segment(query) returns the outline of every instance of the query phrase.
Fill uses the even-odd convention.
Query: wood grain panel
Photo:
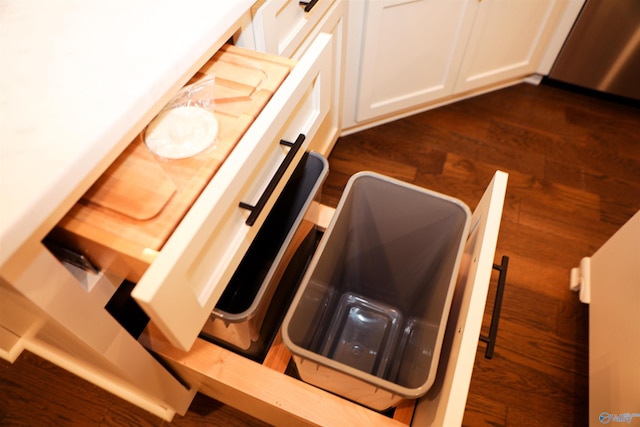
[[[465,425],[482,426],[498,426],[506,424],[507,412],[507,407],[503,404],[490,399],[486,399],[482,395],[476,394],[472,394],[468,397],[464,421]]]
[[[544,421],[554,420],[551,425],[569,425],[582,426],[586,425],[587,395],[588,378],[565,370],[548,365],[546,361],[537,359],[533,356],[513,351],[504,347],[497,349],[493,360],[484,360],[482,348],[478,353],[471,383],[470,394],[478,394],[491,401],[503,404],[507,407],[507,425],[531,425],[527,424],[512,424],[508,417],[513,409],[529,415],[531,422]],[[574,418],[575,407],[580,407],[583,411]],[[563,414],[560,420],[558,414]]]

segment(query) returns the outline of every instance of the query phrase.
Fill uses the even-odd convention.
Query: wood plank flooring
[[[484,358],[484,343],[479,345],[463,424],[470,426],[587,426],[588,384],[588,310],[568,288],[569,272],[585,256],[590,255],[640,208],[640,111],[637,107],[586,96],[547,85],[535,86],[523,84],[433,110],[341,138],[330,156],[330,173],[323,191],[323,203],[335,206],[350,175],[361,170],[373,170],[460,198],[473,209],[497,168],[510,174],[497,254],[511,257],[495,356],[491,361]],[[24,353],[14,365],[0,363],[0,425],[112,426],[121,425],[161,426],[166,423],[32,355]],[[175,416],[174,425],[260,426],[261,422],[199,394],[185,417]],[[492,303],[488,303],[484,326],[487,331]]]

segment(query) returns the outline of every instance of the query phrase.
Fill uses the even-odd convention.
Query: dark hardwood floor
[[[330,157],[330,173],[323,191],[323,203],[335,206],[348,177],[359,170],[373,170],[460,198],[473,210],[496,169],[510,173],[496,260],[504,254],[511,258],[495,355],[491,361],[484,358],[484,344],[479,344],[464,422],[467,426],[587,426],[588,384],[588,309],[568,287],[570,270],[585,256],[590,255],[640,208],[640,110],[636,107],[575,93],[547,85],[535,86],[523,84],[460,102],[341,138]],[[166,425],[163,421],[25,352],[14,365],[0,363],[0,425],[48,426]],[[175,426],[213,425],[262,425],[257,421],[200,394],[185,417],[175,416]],[[491,302],[485,315],[484,329],[489,325]]]

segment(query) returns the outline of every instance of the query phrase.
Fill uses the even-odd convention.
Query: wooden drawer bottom
[[[201,392],[226,404],[274,425],[350,425],[405,426],[410,424],[415,405],[415,400],[404,401],[390,414],[381,414],[305,383],[285,373],[291,359],[291,355],[278,334],[262,364],[253,361],[199,338],[188,353],[175,349],[151,325],[141,339],[143,344],[160,356],[177,373]]]

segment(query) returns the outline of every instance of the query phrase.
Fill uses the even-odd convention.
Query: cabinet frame
[[[339,0],[318,0],[309,11],[305,11],[305,7],[297,0],[267,0],[253,12],[253,24],[255,35],[255,46],[256,50],[292,58],[294,52],[318,22],[326,13],[334,2]]]
[[[185,413],[197,390],[176,377],[133,337],[127,333],[107,311],[105,305],[122,279],[102,280],[102,273],[95,279],[103,285],[84,287],[81,283],[93,275],[82,272],[78,276],[52,255],[42,242],[32,239],[11,257],[2,268],[0,295],[11,295],[10,311],[0,310],[0,356],[13,360],[26,349],[113,393],[166,420],[171,420],[176,413]],[[281,138],[296,137],[301,130],[308,136],[260,216],[261,224],[292,171],[329,112],[334,74],[331,69],[333,48],[330,35],[320,34],[309,48],[309,55],[303,56],[239,143],[232,157],[252,156],[252,163],[243,166],[247,172],[270,165],[262,156],[266,147],[256,150],[255,140],[274,140],[277,148],[284,153],[278,142]],[[195,209],[191,209],[179,227],[185,227],[197,236],[201,229],[198,219],[209,215],[208,209],[217,199],[203,200],[202,194]],[[215,304],[214,300],[209,307],[198,307],[205,317],[190,330],[194,341]],[[170,257],[181,245],[177,245],[170,251],[160,252],[159,257]],[[228,168],[239,168],[237,161],[224,164],[221,173]],[[227,187],[215,189],[213,193],[227,197]],[[163,269],[157,258],[151,268]],[[145,274],[144,281],[154,281],[152,275]],[[239,262],[244,251],[240,250],[236,255]],[[303,115],[297,111],[302,105]],[[250,239],[243,243],[248,247]],[[243,211],[238,205],[233,208]]]
[[[62,366],[68,366],[72,372],[168,420],[187,408],[197,390],[267,421],[285,425],[336,424],[351,420],[354,424],[407,425],[416,420],[421,408],[429,405],[419,401],[414,415],[415,402],[401,403],[392,419],[283,374],[290,357],[286,349],[278,339],[271,349],[264,364],[259,364],[198,338],[188,352],[179,349],[151,326],[139,342],[126,334],[103,308],[105,295],[112,291],[107,279],[89,294],[77,284],[77,279],[54,258],[41,243],[27,244],[3,267],[0,290],[16,290],[16,306],[25,301],[34,305],[24,317],[32,320],[33,331],[20,329],[10,330],[5,328],[6,323],[1,321],[0,345],[2,353],[13,357],[24,348]],[[490,221],[489,231],[481,236],[482,260],[492,263],[506,185],[506,174],[498,172],[490,199],[477,210],[478,215]],[[466,316],[468,322],[480,325],[486,299],[486,286],[465,281],[465,293],[474,289],[473,316]],[[87,352],[89,361],[100,360],[92,366],[70,356],[73,345],[47,348],[44,335],[51,341],[61,338],[69,342],[87,341],[78,347]],[[88,325],[78,325],[78,318],[85,314],[113,331],[115,335],[98,337]],[[162,392],[165,396],[150,396],[147,381],[158,376],[170,383]],[[53,271],[55,285],[45,293],[40,293],[42,271]],[[180,375],[180,380],[174,377],[145,350],[141,343],[159,355]],[[466,390],[464,378],[470,378],[476,351],[464,352],[464,358],[471,361],[471,369],[465,368],[457,387]],[[455,406],[448,405],[448,396],[436,400],[448,411],[460,411],[460,398]],[[466,349],[479,345],[472,331],[466,334]],[[73,319],[66,309],[86,303]],[[140,360],[150,366],[143,375],[136,373]],[[52,310],[51,301],[68,298],[68,302]],[[489,280],[483,273],[471,275],[477,280]],[[100,365],[108,365],[112,372],[103,372]],[[43,323],[53,325],[36,331]],[[131,363],[122,363],[123,358],[131,358]],[[447,368],[459,372],[457,366]]]

